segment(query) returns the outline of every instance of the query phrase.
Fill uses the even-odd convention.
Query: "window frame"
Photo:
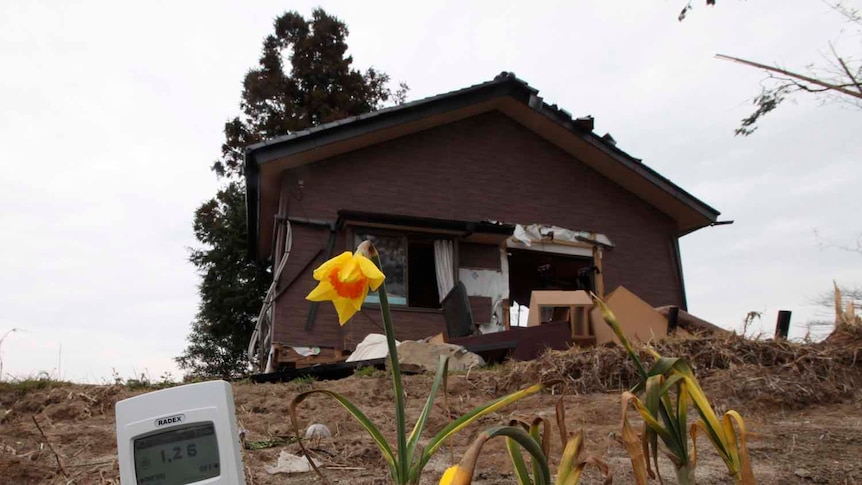
[[[391,310],[395,312],[402,311],[416,312],[443,313],[442,305],[438,307],[424,307],[410,306],[410,296],[409,291],[410,281],[409,260],[410,242],[420,240],[430,241],[441,240],[449,240],[453,242],[453,270],[457,284],[458,278],[458,243],[460,239],[450,232],[446,231],[399,229],[393,226],[379,227],[373,224],[350,223],[345,225],[347,250],[355,252],[357,237],[361,234],[366,234],[384,237],[403,237],[407,243],[406,252],[407,252],[404,271],[407,304],[390,304]],[[375,309],[380,309],[380,303],[365,301],[362,308]],[[436,272],[434,276],[436,282]]]

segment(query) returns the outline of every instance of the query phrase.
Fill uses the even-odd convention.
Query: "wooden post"
[[[510,312],[510,306],[509,299],[507,298],[502,300],[502,318],[503,320],[502,325],[505,330],[510,330],[510,321],[511,317]]]
[[[596,295],[600,298],[604,298],[604,288],[602,259],[603,255],[602,249],[599,247],[594,245],[592,250],[593,256],[593,264],[596,270],[594,273],[595,289]]]
[[[775,337],[777,339],[787,339],[789,332],[791,317],[791,311],[783,310],[779,310],[776,324]]]

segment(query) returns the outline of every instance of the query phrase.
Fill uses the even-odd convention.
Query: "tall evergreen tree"
[[[202,277],[199,287],[201,302],[188,339],[188,346],[176,362],[190,375],[231,378],[248,372],[248,361],[244,353],[253,330],[263,297],[270,282],[270,274],[266,267],[246,258],[246,240],[245,187],[240,181],[230,181],[214,197],[196,209],[193,226],[195,237],[204,247],[191,249],[190,260],[197,268]]]
[[[274,21],[274,33],[265,38],[258,66],[247,72],[243,85],[241,114],[225,124],[221,158],[212,165],[212,169],[226,184],[215,197],[198,208],[194,219],[194,235],[203,247],[192,250],[190,259],[202,276],[200,288],[201,302],[188,339],[188,346],[176,360],[188,375],[232,377],[247,373],[250,368],[245,351],[272,276],[267,266],[247,259],[245,196],[246,191],[243,176],[245,148],[250,144],[346,117],[362,114],[379,108],[387,101],[403,102],[407,88],[403,83],[395,93],[387,87],[389,79],[386,74],[371,68],[364,73],[352,68],[352,56],[346,56],[348,28],[342,21],[317,8],[309,20],[294,12],[285,13]]]
[[[394,96],[397,103],[403,101],[406,91],[404,84],[394,93],[387,88],[389,76],[371,67],[363,73],[351,68],[353,56],[346,56],[348,28],[343,22],[317,8],[309,21],[293,11],[275,19],[275,32],[265,39],[259,66],[249,71],[245,78],[241,106],[243,114],[226,123],[224,132],[226,139],[222,147],[222,158],[211,167],[218,175],[231,177],[242,175],[244,148],[251,144],[328,122],[374,110]],[[286,71],[283,59],[289,59],[290,69]]]

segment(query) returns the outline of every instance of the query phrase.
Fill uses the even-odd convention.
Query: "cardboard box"
[[[623,334],[628,340],[651,341],[660,340],[667,336],[667,318],[657,311],[653,307],[624,287],[620,286],[606,296],[604,301],[616,317]],[[612,342],[619,343],[611,328],[603,320],[600,310],[597,306],[590,313],[592,331],[596,338],[597,345]]]
[[[555,312],[555,317],[568,320],[572,337],[591,335],[589,325],[589,311],[592,306],[592,301],[589,295],[583,290],[572,291],[552,290],[536,290],[531,293],[531,297],[527,327],[538,326],[543,323],[541,318],[542,308],[564,309],[563,313]]]

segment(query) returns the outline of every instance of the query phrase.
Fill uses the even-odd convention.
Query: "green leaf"
[[[670,370],[676,366],[681,359],[677,358],[660,357],[649,371],[650,376],[667,374]]]
[[[596,296],[592,295],[601,312],[603,319],[612,329],[617,338],[623,346],[633,361],[639,373],[644,381],[647,379],[648,375],[637,353],[623,333],[613,313],[607,305],[600,299]]]
[[[529,434],[536,442],[540,444],[543,454],[547,457],[550,451],[550,422],[545,418],[538,417],[534,418],[529,427]],[[538,481],[538,476],[541,472],[540,465],[536,460],[532,460],[533,481]],[[540,434],[540,425],[542,429]]]
[[[405,406],[400,364],[398,356],[390,307],[386,290],[385,280],[377,289],[391,366],[390,367],[392,378],[395,406],[397,451],[397,463],[394,468],[398,471],[392,476],[396,483],[405,483],[410,475],[410,463],[407,453],[407,437],[405,421]],[[382,272],[383,267],[377,250],[371,241],[364,241],[357,249],[357,253],[365,253]]]
[[[561,380],[552,380],[525,388],[477,407],[448,425],[430,440],[422,454],[419,462],[412,466],[417,472],[411,472],[411,476],[418,476],[433,454],[452,436],[482,417],[515,402],[540,392],[559,383]]]
[[[414,454],[428,417],[433,408],[433,404],[440,384],[447,379],[448,361],[449,357],[441,355],[438,361],[435,377],[433,382],[425,405],[419,417],[407,439],[407,446],[406,459],[408,463],[412,463]],[[411,481],[415,478],[411,475]]]
[[[458,466],[468,472],[472,478],[482,446],[490,439],[501,436],[505,437],[524,448],[531,456],[532,461],[538,465],[538,472],[535,483],[537,485],[550,485],[550,472],[545,454],[538,442],[520,427],[510,426],[500,426],[487,429],[480,434],[465,454]]]
[[[531,485],[531,479],[519,447],[518,443],[509,437],[506,437],[506,447],[514,468],[519,485]]]

